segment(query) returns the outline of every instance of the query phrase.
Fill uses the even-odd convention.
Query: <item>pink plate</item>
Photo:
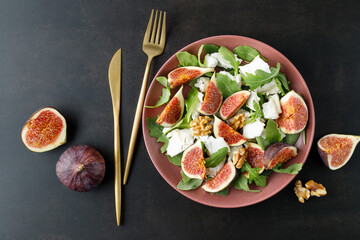
[[[180,167],[173,165],[164,154],[161,154],[160,149],[163,143],[157,143],[155,138],[149,136],[149,130],[146,124],[146,118],[151,117],[156,117],[163,109],[165,105],[155,109],[144,108],[142,123],[144,138],[147,150],[154,165],[163,178],[176,190],[185,196],[199,203],[214,207],[229,208],[242,207],[258,203],[276,194],[292,181],[295,175],[275,173],[271,173],[267,180],[267,187],[263,188],[254,186],[249,186],[253,189],[259,189],[262,191],[258,193],[247,192],[231,188],[228,196],[212,195],[203,191],[201,187],[195,190],[187,191],[182,191],[177,189],[177,185],[181,179],[180,171]],[[264,43],[247,37],[228,35],[223,35],[206,38],[195,42],[183,48],[179,51],[187,51],[195,55],[202,44],[214,44],[220,46],[225,46],[231,50],[240,45],[247,45],[259,50],[262,55],[269,60],[269,66],[275,66],[278,61],[281,65],[281,72],[286,74],[287,78],[291,83],[290,87],[303,96],[307,104],[309,111],[309,119],[306,131],[306,143],[304,146],[301,135],[296,144],[298,151],[298,155],[286,163],[289,165],[296,163],[305,163],[311,147],[313,140],[315,128],[315,116],[313,102],[308,88],[302,76],[296,68],[285,56],[275,49]],[[161,68],[153,79],[146,96],[145,105],[154,105],[161,94],[162,85],[155,80],[159,76],[165,76],[179,64],[175,53]]]

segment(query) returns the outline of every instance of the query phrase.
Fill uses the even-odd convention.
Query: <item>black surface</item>
[[[296,178],[304,181],[313,179],[324,184],[329,194],[322,198],[312,198],[304,204],[298,202],[293,191],[293,182],[277,195],[261,203],[249,207],[234,209],[220,209],[203,206],[184,197],[169,186],[156,171],[146,151],[142,136],[138,138],[136,151],[128,184],[124,189],[123,225],[116,228],[113,186],[113,117],[107,75],[109,61],[118,48],[123,48],[123,83],[121,116],[123,160],[126,155],[135,108],[147,57],[141,50],[144,31],[152,8],[166,10],[168,19],[166,52],[153,61],[150,76],[154,76],[163,63],[179,49],[192,42],[208,36],[227,34],[248,36],[264,42],[276,48],[291,60],[304,77],[312,94],[316,113],[315,143],[322,136],[328,133],[360,134],[360,111],[357,105],[360,101],[360,66],[359,62],[360,22],[358,1],[169,1],[6,1],[0,1],[0,154],[0,239],[230,239],[275,239],[360,239],[359,179],[360,153],[358,148],[349,163],[340,170],[330,171],[322,163],[314,144],[304,168]],[[72,192],[59,182],[55,173],[57,159],[65,149],[76,144],[89,144],[98,149],[106,160],[107,171],[104,181],[98,189],[87,193]],[[34,111],[43,106],[54,106],[62,112],[68,123],[68,143],[52,151],[40,154],[31,152],[21,142],[20,134],[23,124]]]

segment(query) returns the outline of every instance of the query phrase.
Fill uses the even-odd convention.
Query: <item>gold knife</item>
[[[120,139],[119,116],[120,109],[121,89],[121,48],[113,56],[109,66],[108,76],[111,94],[113,108],[114,122],[114,155],[115,165],[114,163],[115,169],[115,201],[116,215],[117,225],[120,226],[121,208],[121,167],[120,144]]]

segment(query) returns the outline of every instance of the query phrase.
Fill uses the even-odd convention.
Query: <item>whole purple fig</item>
[[[90,146],[84,145],[77,145],[69,148],[61,155],[56,165],[56,172],[59,179],[64,185],[73,190],[80,192],[85,192],[90,190],[98,186],[102,181],[104,177],[105,173],[105,162],[103,157],[97,150]]]

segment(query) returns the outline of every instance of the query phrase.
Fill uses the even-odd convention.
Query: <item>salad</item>
[[[165,76],[155,79],[163,86],[162,93],[155,105],[145,107],[156,108],[167,104],[158,117],[145,119],[150,132],[149,136],[157,138],[157,142],[162,142],[161,153],[165,154],[171,163],[178,166],[182,179],[176,188],[186,191],[201,187],[205,192],[227,195],[231,186],[236,189],[253,192],[262,191],[251,189],[252,184],[266,188],[266,177],[273,171],[286,174],[297,174],[302,168],[302,163],[296,163],[284,168],[282,164],[298,154],[295,145],[301,133],[305,144],[305,129],[308,118],[308,110],[306,104],[301,95],[290,89],[290,83],[280,70],[281,66],[278,62],[275,67],[269,66],[268,61],[259,51],[249,46],[242,45],[237,47],[232,51],[224,46],[218,46],[211,44],[204,44],[199,49],[197,55],[186,52],[178,52],[177,56],[179,63],[178,67]],[[184,88],[191,88],[185,98],[183,94]],[[171,99],[171,89],[178,89],[175,95]]]

